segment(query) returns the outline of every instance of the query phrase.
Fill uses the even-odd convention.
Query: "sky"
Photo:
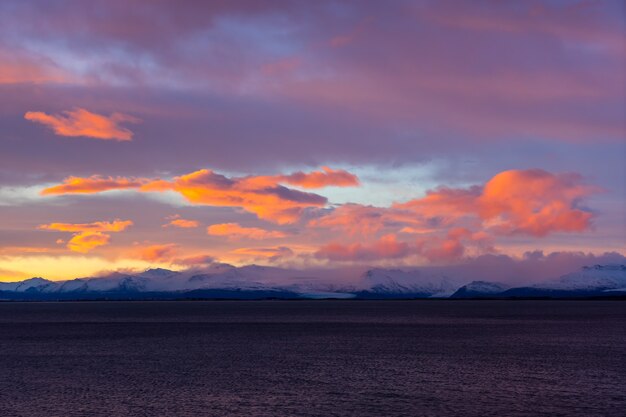
[[[623,0],[519,1],[360,1],[236,0],[223,1],[5,0],[0,5],[0,282],[39,276],[60,280],[115,270],[160,267],[181,269],[218,262],[306,268],[342,268],[360,265],[391,267],[458,265],[474,261],[489,270],[489,259],[507,259],[526,264],[559,258],[579,264],[626,254],[626,14]]]

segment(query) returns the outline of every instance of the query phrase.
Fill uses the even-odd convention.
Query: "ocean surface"
[[[0,303],[0,416],[484,416],[626,416],[626,301],[314,301],[101,302]]]

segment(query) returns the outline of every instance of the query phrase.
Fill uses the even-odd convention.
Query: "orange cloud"
[[[129,220],[124,221],[117,219],[112,222],[107,222],[101,221],[90,223],[82,223],[78,224],[68,223],[53,223],[41,225],[38,228],[45,230],[52,230],[68,232],[118,232],[123,231],[133,224],[133,222]]]
[[[485,186],[479,200],[479,213],[482,218],[493,223],[495,229],[501,233],[521,233],[541,237],[553,232],[568,232],[583,231],[589,228],[593,214],[577,207],[578,200],[598,190],[597,188],[581,184],[581,177],[576,174],[552,174],[542,170],[535,169],[522,171],[518,170],[505,171],[493,177]]]
[[[193,204],[230,207],[238,207],[255,214],[260,218],[281,224],[292,223],[298,220],[306,208],[324,207],[328,200],[321,195],[297,190],[286,187],[281,183],[296,184],[306,188],[318,188],[331,185],[345,186],[358,184],[358,180],[354,175],[342,170],[333,170],[325,167],[322,172],[298,173],[288,175],[266,176],[227,177],[210,170],[204,169],[176,177],[170,181],[141,178],[103,177],[97,175],[87,178],[69,177],[62,184],[44,189],[42,195],[81,193],[94,193],[122,189],[136,189],[142,192],[154,192],[173,191],[181,194],[188,201]]]
[[[316,227],[327,228],[333,230],[340,230],[346,232],[352,236],[356,235],[369,236],[375,235],[380,229],[384,227],[385,217],[388,213],[388,209],[349,203],[340,206],[334,209],[328,214],[316,219],[311,220],[308,224],[311,227]]]
[[[385,242],[344,244],[334,243],[321,247],[315,255],[319,258],[334,260],[376,260],[403,256],[408,248],[405,243],[398,242],[394,236],[399,233],[406,235],[419,235],[419,239],[409,245],[413,253],[420,255],[432,262],[449,262],[465,257],[497,252],[494,246],[494,235],[504,236],[518,234],[542,237],[551,233],[584,231],[589,228],[593,214],[579,207],[579,201],[598,190],[582,183],[581,176],[574,174],[554,174],[541,170],[511,170],[497,174],[483,185],[457,189],[443,187],[427,192],[424,197],[386,207],[375,207],[356,204],[346,204],[333,209],[319,212],[325,214],[307,223],[310,228],[319,227],[345,233],[349,236],[359,235],[366,239],[373,239],[380,233],[387,234]]]
[[[524,234],[540,237],[556,232],[566,232],[583,231],[589,228],[593,214],[578,207],[579,200],[599,190],[581,183],[583,178],[576,174],[554,174],[538,169],[530,170],[513,170],[501,172],[492,178],[482,187],[475,186],[467,189],[457,189],[441,188],[427,193],[426,197],[399,204],[394,204],[393,208],[407,210],[427,220],[436,220],[439,226],[453,226],[463,217],[480,223],[482,227],[490,229],[499,234]]]
[[[69,240],[67,244],[67,248],[73,251],[82,253],[86,253],[96,248],[97,247],[107,245],[110,241],[110,235],[104,233],[98,232],[81,232],[76,234]]]
[[[193,220],[182,219],[179,215],[175,215],[167,218],[171,221],[161,227],[167,227],[188,228],[197,228],[201,224],[197,221]]]
[[[229,178],[209,170],[200,170],[195,172],[175,178],[170,184],[161,182],[157,185],[162,189],[171,189],[183,195],[189,202],[214,206],[240,207],[255,214],[260,218],[276,222],[280,224],[296,222],[305,208],[324,206],[327,202],[326,198],[319,195],[290,189],[279,184],[270,177],[253,177]]]
[[[51,115],[41,112],[27,112],[23,117],[27,120],[43,124],[49,127],[59,136],[77,137],[79,136],[90,137],[98,139],[109,140],[128,141],[132,140],[133,132],[126,128],[120,126],[119,124],[123,122],[129,122],[136,123],[140,120],[131,116],[119,113],[113,113],[109,117],[90,112],[81,108],[77,108],[69,111],[64,111],[63,114]]]
[[[109,244],[110,240],[110,235],[103,232],[120,232],[125,230],[134,223],[129,220],[124,221],[117,219],[112,222],[107,222],[101,221],[90,223],[53,223],[40,225],[38,229],[74,233],[72,237],[67,243],[66,247],[71,250],[77,252],[86,253],[98,247]]]
[[[387,259],[394,259],[403,258],[409,255],[411,247],[408,243],[399,241],[395,235],[390,234],[384,236],[379,240],[370,245],[358,243],[350,244],[346,245],[338,243],[331,243],[320,248],[315,254],[317,258],[335,261],[371,261]]]
[[[460,189],[442,187],[427,192],[426,196],[384,208],[350,204],[343,205],[310,222],[308,226],[344,230],[351,234],[373,235],[386,228],[397,231],[426,233],[431,230],[458,227],[486,228],[498,234],[525,234],[540,237],[551,233],[582,231],[589,228],[592,214],[578,206],[578,201],[598,190],[582,183],[582,179],[577,174],[554,174],[541,170],[512,170],[497,174],[484,185]],[[255,214],[260,218],[281,224],[292,223],[300,219],[306,209],[326,207],[327,199],[321,195],[287,188],[281,182],[309,188],[315,188],[332,185],[358,185],[358,179],[348,172],[326,168],[319,172],[272,176],[227,177],[206,169],[177,177],[170,181],[162,180],[93,177],[85,178],[69,177],[63,184],[43,190],[43,194],[87,193],[118,189],[133,188],[143,192],[170,191],[180,192],[190,203],[215,206],[238,207]]]
[[[298,186],[309,189],[320,188],[331,186],[346,187],[359,185],[359,181],[357,176],[344,170],[333,170],[328,167],[322,167],[322,171],[314,171],[309,173],[299,172],[284,176],[277,177],[288,184]]]
[[[151,180],[119,177],[104,177],[96,175],[87,178],[75,177],[69,177],[64,180],[62,184],[47,188],[41,191],[41,195],[83,194],[86,194],[102,192],[112,190],[135,189],[140,187],[144,184]]]
[[[243,227],[236,223],[225,223],[221,224],[216,224],[212,225],[207,228],[207,234],[215,236],[225,236],[233,240],[244,239],[260,240],[287,237],[285,233],[278,231],[269,231],[264,229],[253,227]]]
[[[159,244],[155,245],[152,245],[139,249],[137,253],[138,257],[143,260],[151,262],[166,262],[170,261],[174,258],[177,253],[178,249],[178,245],[174,244]]]
[[[293,256],[294,252],[290,248],[283,246],[279,246],[275,247],[251,248],[241,248],[235,249],[232,253],[239,255],[241,255],[246,258],[261,259],[263,260],[274,261],[284,258]]]

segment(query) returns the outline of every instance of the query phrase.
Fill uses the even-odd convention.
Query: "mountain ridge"
[[[86,277],[60,281],[52,281],[39,277],[35,277],[15,282],[0,282],[0,300],[17,300],[94,299],[104,298],[123,299],[160,298],[164,299],[195,298],[239,298],[243,299],[266,298],[334,298],[379,299],[402,298],[544,298],[615,296],[626,295],[626,265],[592,265],[547,281],[525,286],[514,287],[505,283],[476,280],[467,283],[461,278],[428,269],[396,269],[372,268],[344,282],[336,282],[328,272],[326,277],[291,269],[253,265],[238,267],[226,264],[214,264],[205,268],[180,271],[156,268],[134,273],[115,272],[101,277]]]

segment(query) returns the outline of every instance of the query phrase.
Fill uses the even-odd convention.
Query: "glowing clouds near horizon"
[[[212,224],[206,230],[208,235],[225,237],[230,241],[244,240],[255,241],[303,236],[316,236],[319,247],[312,251],[315,259],[336,262],[378,261],[388,259],[398,260],[413,257],[435,263],[450,262],[469,256],[497,252],[496,239],[516,235],[538,238],[561,232],[580,232],[589,229],[593,214],[580,206],[580,202],[599,188],[585,185],[580,176],[572,173],[555,174],[539,169],[502,171],[483,184],[464,188],[440,187],[426,192],[424,196],[385,207],[378,207],[353,203],[332,207],[325,196],[286,187],[285,183],[311,188],[331,186],[356,186],[359,178],[348,172],[325,167],[320,171],[270,176],[228,177],[207,169],[197,171],[168,180],[158,179],[92,176],[87,178],[70,177],[62,184],[42,190],[43,195],[97,193],[110,190],[131,189],[141,192],[173,191],[182,195],[192,205],[231,207],[255,214],[259,219],[282,225],[289,224],[296,227],[296,234],[256,227],[245,227],[236,222]],[[275,260],[285,257],[287,251],[274,248],[263,251],[252,248],[240,249],[236,254]],[[199,222],[174,215],[164,227],[191,229],[199,227]],[[76,237],[73,250],[90,250],[88,242],[81,246],[81,237]],[[95,235],[90,238],[95,246],[108,243],[108,238]],[[75,225],[73,232],[101,232],[86,229],[87,225]],[[140,259],[149,260],[152,256],[139,255]],[[165,248],[167,253],[173,252],[174,246]],[[164,260],[164,256],[154,256],[155,260]]]
[[[516,235],[524,235],[538,238],[560,232],[580,232],[588,229],[594,214],[580,207],[580,201],[591,194],[597,192],[598,188],[583,184],[581,176],[574,174],[552,174],[541,169],[504,171],[494,176],[482,186],[474,186],[464,189],[440,188],[427,192],[424,197],[394,204],[390,207],[378,207],[349,204],[337,208],[327,214],[309,222],[310,228],[324,228],[347,233],[348,242],[335,242],[325,245],[316,253],[316,257],[336,261],[351,261],[400,258],[412,255],[417,255],[432,262],[448,262],[457,260],[468,254],[467,249],[471,248],[474,255],[497,252],[494,243],[495,238]],[[354,243],[349,241],[357,237],[371,243]],[[385,234],[380,240],[374,240],[382,230]],[[409,236],[400,239],[401,235]]]
[[[67,248],[75,252],[86,253],[98,247],[110,244],[110,232],[120,232],[125,230],[133,224],[131,220],[124,221],[115,219],[113,222],[106,222],[102,221],[90,223],[53,223],[40,225],[39,229],[52,231],[69,232],[74,233],[67,243]]]
[[[327,198],[317,194],[286,187],[282,183],[292,184],[306,188],[319,188],[331,186],[345,187],[358,185],[358,177],[343,170],[332,170],[324,166],[323,170],[306,173],[299,172],[290,175],[234,177],[230,178],[207,169],[203,169],[184,175],[176,177],[172,181],[134,178],[91,176],[87,178],[69,177],[62,184],[41,190],[41,195],[84,194],[123,189],[136,189],[143,192],[154,192],[173,191],[179,193],[192,204],[228,207],[238,207],[246,211],[256,214],[259,218],[280,224],[295,223],[306,209],[324,207],[328,203]]]
[[[100,115],[81,108],[77,108],[73,110],[65,111],[61,114],[51,115],[41,112],[30,111],[25,113],[24,118],[27,120],[45,125],[52,129],[54,133],[60,136],[77,137],[88,137],[105,140],[130,141],[133,137],[133,132],[119,125],[123,122],[138,123],[140,120],[132,116],[120,113],[114,113],[109,116]]]

